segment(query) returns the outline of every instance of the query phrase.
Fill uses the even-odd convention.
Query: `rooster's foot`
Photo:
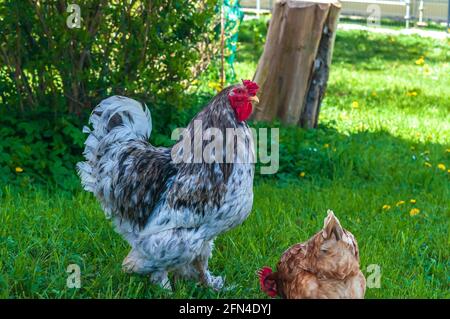
[[[127,273],[139,273],[142,267],[141,263],[142,265],[141,259],[137,258],[133,250],[132,250],[124,260],[122,264],[122,270]]]
[[[204,282],[204,284],[208,287],[212,288],[214,290],[218,291],[222,289],[224,285],[224,281],[223,277],[219,276],[212,276],[211,274],[207,274],[206,279]]]
[[[170,281],[168,277],[168,273],[166,271],[163,271],[159,272],[155,272],[150,275],[150,279],[152,283],[157,285],[166,290],[171,291],[172,291],[172,287]]]

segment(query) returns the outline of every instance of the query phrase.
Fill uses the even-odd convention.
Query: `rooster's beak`
[[[259,100],[257,96],[256,95],[249,98],[249,100],[253,102],[259,103]]]

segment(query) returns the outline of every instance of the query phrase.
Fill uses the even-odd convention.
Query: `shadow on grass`
[[[355,85],[354,82],[339,78],[338,80],[334,79],[328,86],[324,101],[325,105],[331,105],[335,106],[339,109],[344,109],[348,108],[352,101],[356,100],[363,104],[365,108],[369,105],[370,109],[381,108],[385,110],[388,108],[393,111],[398,110],[408,110],[409,114],[426,114],[432,109],[436,109],[432,112],[438,112],[443,119],[450,113],[450,100],[443,97],[440,91],[429,90],[416,84],[411,84],[407,87],[403,84],[376,87],[360,86]],[[414,91],[414,95],[410,94]]]
[[[447,49],[443,45],[438,45],[435,40],[424,38],[417,36],[394,36],[370,33],[365,31],[339,32],[338,30],[333,56],[333,63],[347,63],[370,69],[383,68],[384,64],[380,62],[389,62],[410,63],[416,61],[420,56],[424,56],[435,62],[446,62],[446,58],[445,53]],[[435,47],[442,47],[442,53],[436,52]]]
[[[417,142],[396,137],[385,131],[362,131],[347,135],[339,132],[329,124],[320,126],[315,130],[305,130],[294,127],[284,127],[280,129],[280,162],[279,171],[274,175],[260,175],[258,163],[256,176],[258,181],[277,180],[282,184],[301,183],[306,180],[314,181],[319,187],[337,181],[341,181],[353,188],[366,187],[373,183],[385,183],[387,187],[393,187],[398,190],[402,189],[406,191],[424,188],[430,191],[441,191],[447,181],[447,172],[437,169],[437,164],[448,162],[448,154],[446,150],[450,146],[428,142]],[[264,127],[263,122],[255,127]],[[426,163],[430,163],[433,167],[428,167]]]

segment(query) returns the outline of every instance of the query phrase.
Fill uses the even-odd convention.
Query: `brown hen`
[[[259,271],[261,289],[271,297],[279,296],[286,299],[323,298],[353,298],[357,299],[364,298],[366,283],[365,277],[360,270],[358,245],[353,235],[348,231],[342,228],[339,221],[330,209],[325,219],[323,229],[306,242],[294,245],[283,254],[277,266],[277,272],[272,272],[271,268],[265,267]]]

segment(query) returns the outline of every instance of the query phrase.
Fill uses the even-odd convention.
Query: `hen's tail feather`
[[[113,96],[100,102],[100,104],[94,108],[89,119],[92,129],[87,126],[83,127],[83,132],[89,134],[85,142],[85,149],[83,153],[86,161],[77,164],[77,170],[85,190],[94,192],[97,179],[95,172],[95,165],[105,150],[107,145],[112,145],[132,139],[138,139],[147,140],[150,136],[152,128],[150,112],[146,106],[132,99],[120,96]]]
[[[261,290],[271,297],[274,297],[278,294],[275,280],[272,278],[274,275],[273,271],[270,267],[264,266],[266,267],[261,268],[257,273],[259,279]]]

